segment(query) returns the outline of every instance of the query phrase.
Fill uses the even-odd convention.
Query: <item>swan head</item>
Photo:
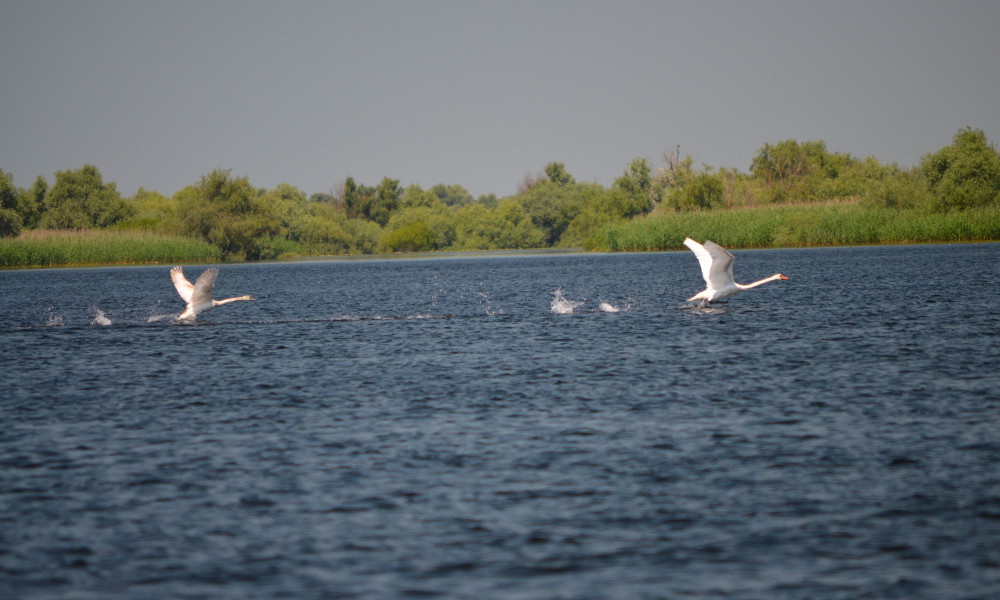
[[[777,278],[781,280],[786,280],[790,279],[788,277],[783,275],[784,274],[777,274]]]

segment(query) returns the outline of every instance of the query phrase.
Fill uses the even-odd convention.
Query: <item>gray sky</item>
[[[786,139],[826,141],[827,149],[909,166],[946,144],[964,125],[982,129],[995,144],[1000,132],[1000,1],[979,1],[631,1],[283,1],[5,0],[0,7],[0,167],[25,188],[40,174],[52,182],[54,172],[92,163],[127,196],[140,186],[169,195],[219,167],[265,188],[287,181],[309,193],[330,191],[349,175],[371,186],[387,176],[428,187],[437,183],[462,184],[473,194],[513,194],[524,176],[559,160],[576,179],[609,185],[634,157],[646,157],[659,167],[664,153],[679,146],[699,164],[747,170],[757,148]]]

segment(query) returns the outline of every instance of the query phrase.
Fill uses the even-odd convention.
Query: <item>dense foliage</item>
[[[748,245],[770,244],[849,243],[875,238],[864,234],[871,222],[913,222],[929,215],[966,214],[954,223],[981,214],[993,215],[1000,204],[1000,156],[981,130],[966,128],[957,132],[951,144],[927,155],[913,169],[829,151],[823,141],[788,140],[764,144],[750,162],[749,171],[694,166],[692,158],[676,152],[665,155],[659,169],[642,157],[631,161],[610,187],[577,181],[560,162],[549,163],[541,174],[526,177],[518,193],[502,199],[492,195],[475,199],[459,184],[439,184],[427,189],[386,177],[372,187],[347,177],[335,192],[308,195],[292,185],[282,184],[270,189],[254,189],[248,178],[217,169],[169,197],[143,189],[124,199],[113,183],[106,183],[94,165],[57,172],[51,186],[39,175],[30,188],[16,188],[11,176],[0,171],[0,236],[11,237],[34,230],[108,230],[141,232],[167,239],[187,238],[209,245],[225,260],[256,260],[298,255],[562,247],[622,249],[678,247],[680,227],[693,236],[695,223],[713,219],[714,213],[810,204],[839,206],[821,213],[765,210],[770,235],[757,238],[748,212],[732,213],[727,220],[744,223]],[[990,240],[1000,235],[988,229],[976,231]],[[644,243],[631,242],[639,232],[647,232]],[[814,233],[804,234],[803,220],[811,222]],[[729,243],[741,246],[738,234]]]

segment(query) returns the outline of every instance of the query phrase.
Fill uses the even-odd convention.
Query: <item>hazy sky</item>
[[[659,167],[664,153],[678,147],[700,164],[746,170],[759,147],[786,139],[826,141],[828,149],[910,166],[946,144],[964,125],[984,130],[994,144],[1000,139],[1000,1],[630,1],[283,1],[3,0],[0,9],[0,169],[14,175],[16,185],[28,188],[36,177],[93,163],[128,196],[140,186],[169,195],[217,168],[229,169],[261,188],[288,181],[309,193],[330,191],[348,176],[373,186],[386,176],[428,187],[437,183],[463,184],[472,194],[513,194],[526,174],[541,172],[548,162],[561,161],[576,179],[609,185],[634,157],[646,157]]]

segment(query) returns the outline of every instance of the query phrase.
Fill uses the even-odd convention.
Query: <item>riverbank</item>
[[[209,243],[189,238],[138,231],[96,230],[79,230],[71,231],[40,230],[23,232],[19,237],[0,239],[0,268],[17,268],[99,265],[210,262],[219,262],[221,255],[220,250]]]
[[[711,239],[724,246],[736,248],[766,248],[967,242],[1000,240],[1000,208],[988,208],[943,213],[864,207],[849,203],[831,204],[771,205],[763,207],[667,213],[636,220],[607,229],[588,249],[602,251],[656,251],[682,248],[683,238]]]
[[[771,248],[1000,241],[1000,208],[987,208],[943,213],[863,207],[856,203],[770,205],[762,207],[678,212],[656,214],[608,228],[586,245],[585,250],[604,252],[682,250],[684,238],[711,239],[729,248]],[[0,239],[0,268],[22,268],[101,265],[221,262],[222,258],[218,248],[204,241],[139,231],[88,230],[84,231],[28,231],[15,238]],[[335,258],[340,259],[414,257],[411,253],[388,253],[314,258]],[[573,251],[565,249],[489,251],[500,254]],[[434,257],[476,254],[470,252],[430,252],[421,254]]]

